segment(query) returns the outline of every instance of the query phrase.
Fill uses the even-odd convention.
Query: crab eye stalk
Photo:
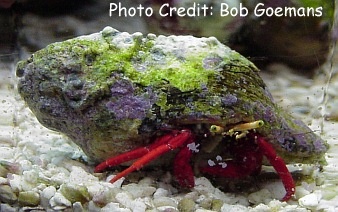
[[[234,132],[235,131],[243,132],[244,131],[256,129],[262,127],[264,125],[264,121],[262,120],[258,120],[256,121],[250,122],[242,124],[237,125],[230,130],[229,131],[229,132],[232,131]]]
[[[216,125],[211,125],[210,130],[211,133],[219,134],[224,132],[224,128],[220,126]]]
[[[257,123],[257,128],[262,127],[264,125],[264,121],[263,120],[259,120],[255,122],[257,122],[256,125]]]

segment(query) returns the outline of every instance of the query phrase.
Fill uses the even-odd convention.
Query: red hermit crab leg
[[[194,187],[195,183],[194,182],[194,174],[191,166],[189,162],[193,152],[187,145],[183,147],[182,148],[176,156],[173,165],[173,173],[176,179],[181,186],[186,188],[190,188]],[[190,141],[186,142],[188,144],[193,142],[191,136]]]
[[[191,132],[187,130],[182,130],[172,138],[168,140],[166,136],[162,137],[157,141],[161,143],[162,143],[162,144],[153,149],[146,153],[140,158],[137,160],[129,167],[115,176],[110,182],[112,183],[132,172],[140,169],[145,165],[156,158],[165,153],[171,150],[173,150],[179,148],[186,143],[192,138]],[[163,140],[168,141],[164,144],[163,144]]]
[[[251,132],[256,129],[263,126],[264,122],[261,120],[256,121],[237,125],[228,131],[226,132],[223,127],[215,125],[211,125],[210,132],[212,133],[233,136],[235,136],[236,140],[244,137],[247,135],[252,140],[254,140],[258,147],[258,149],[249,149],[253,147],[249,145],[239,146],[241,147],[234,150],[237,156],[231,161],[227,162],[227,167],[222,169],[218,166],[214,167],[202,167],[200,171],[215,175],[227,177],[240,177],[246,175],[252,174],[260,170],[261,163],[263,155],[268,159],[270,163],[274,168],[281,179],[286,191],[286,193],[282,200],[285,201],[289,200],[295,192],[295,184],[291,174],[287,168],[285,163],[283,159],[279,157],[271,144],[267,142],[264,138],[257,133]],[[241,175],[240,167],[244,168]],[[239,164],[240,161],[246,161],[243,163]],[[242,160],[241,156],[242,158],[246,157],[246,160]],[[238,162],[234,165],[233,161]],[[250,159],[253,161],[249,161],[248,158]]]
[[[288,201],[292,196],[295,192],[295,184],[291,174],[287,168],[285,163],[283,159],[276,154],[276,152],[272,146],[272,145],[267,142],[263,137],[256,133],[253,133],[249,135],[255,139],[257,144],[264,155],[269,161],[272,166],[273,166],[277,173],[280,177],[285,188],[286,192],[285,196],[283,197],[282,201]]]
[[[209,163],[208,161],[208,166],[204,166],[199,168],[200,172],[215,176],[230,178],[240,178],[248,176],[254,174],[261,172],[261,165],[263,157],[261,153],[257,151],[257,147],[247,145],[242,147],[238,148],[231,149],[231,151],[235,153],[233,160],[222,161],[218,163]]]
[[[157,139],[151,144],[149,146],[143,147],[138,148],[124,153],[108,159],[96,166],[94,172],[101,172],[106,169],[123,163],[126,162],[139,158],[146,154],[155,148],[161,145],[168,143],[168,141],[174,137],[174,135],[170,133],[167,134]]]

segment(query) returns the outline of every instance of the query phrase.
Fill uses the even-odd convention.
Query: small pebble
[[[138,183],[139,185],[146,186],[152,186],[154,183],[154,179],[150,177],[145,177],[141,179]]]
[[[297,186],[296,189],[295,194],[295,198],[298,199],[299,199],[311,193],[309,192],[311,191],[306,190],[303,186]]]
[[[87,187],[86,187],[82,185],[70,183],[66,183],[62,185],[61,186],[60,191],[63,196],[73,203],[75,202],[79,202],[84,203],[89,201],[90,197]]]
[[[39,205],[40,201],[40,195],[38,193],[31,191],[27,191],[23,192],[20,192],[18,196],[18,201],[19,205],[24,206],[35,206]]]
[[[81,202],[77,202],[73,203],[73,204],[72,208],[73,212],[83,212],[84,210],[84,209]]]
[[[8,204],[0,204],[0,211],[5,212],[17,212],[18,211],[16,207],[13,207]]]
[[[126,207],[130,207],[131,203],[133,199],[132,200],[132,195],[125,191],[121,192],[117,194],[116,195],[115,197],[118,203],[119,203]]]
[[[41,195],[40,193],[41,199],[40,203],[43,207],[47,208],[49,205],[49,203],[50,199],[54,196],[56,192],[56,188],[53,186],[49,186],[42,190]]]
[[[153,203],[155,207],[169,206],[174,207],[176,208],[178,204],[177,201],[172,198],[168,197],[156,197],[158,198],[154,198]]]
[[[0,146],[0,152],[1,158],[2,160],[11,161],[11,160],[14,156],[15,152],[13,148]],[[0,139],[0,141],[3,142],[3,136],[1,136],[2,133],[5,132],[10,132],[12,130],[12,126],[8,127],[8,129],[4,128],[0,128],[2,129],[0,132],[1,133],[0,136],[1,141]],[[3,120],[2,116],[1,118],[0,121],[0,123],[2,119]],[[8,162],[8,165],[10,165],[10,162]],[[11,139],[11,135],[10,138],[8,139]],[[3,165],[2,163],[1,166]]]
[[[126,208],[120,208],[118,203],[108,203],[107,205],[102,208],[101,208],[100,212],[112,212],[114,211],[119,212],[131,212],[131,210]]]
[[[14,192],[18,192],[22,190],[21,181],[22,176],[20,175],[14,174],[10,174],[8,175],[9,183],[10,186]]]
[[[221,208],[221,212],[246,212],[250,210],[246,207],[241,205],[235,205],[223,204],[223,206]]]
[[[260,204],[256,206],[252,209],[251,208],[251,212],[270,212],[271,208],[270,210],[269,206],[266,205],[261,203],[262,204]]]
[[[0,177],[0,185],[3,185],[8,183],[7,178],[3,177]]]
[[[212,210],[202,209],[197,209],[193,212],[216,212]]]
[[[215,188],[208,179],[204,177],[199,177],[201,178],[196,178],[195,181],[195,187],[193,189],[202,194],[205,194],[214,193],[215,189]]]
[[[17,200],[17,196],[13,191],[10,186],[6,185],[0,185],[0,201],[4,203],[7,203],[12,204],[16,202]]]
[[[121,192],[121,189],[117,188],[111,188],[108,187],[104,188],[100,191],[94,194],[92,199],[94,203],[98,205],[103,207],[105,205],[111,202],[116,202],[115,195]]]
[[[274,200],[270,201],[267,205],[271,208],[272,211],[282,211],[280,210],[288,204],[286,202],[282,202],[278,200]]]
[[[56,184],[60,185],[64,183],[67,178],[68,180],[68,173],[62,172],[60,172],[54,175],[50,178],[50,181]]]
[[[146,211],[147,206],[146,205],[141,198],[138,198],[132,201],[130,207],[131,205],[130,209],[131,208],[133,212],[142,212]]]
[[[222,200],[218,199],[213,199],[211,205],[211,209],[214,211],[220,211],[222,206],[223,206],[224,202]]]
[[[116,181],[112,184],[114,187],[120,188],[121,187],[123,182],[124,182],[125,178],[123,176],[122,178]],[[114,176],[115,178],[115,175],[111,175],[107,177],[106,182],[109,182]]]
[[[68,199],[64,197],[61,193],[57,192],[56,192],[54,196],[50,199],[50,204],[52,208],[56,209],[70,207],[72,204]],[[57,207],[60,206],[62,207]]]
[[[272,195],[268,189],[262,189],[258,191],[253,193],[249,194],[248,199],[250,203],[254,204],[258,204],[264,202],[264,203],[269,202],[272,200]]]
[[[23,176],[25,181],[32,184],[36,184],[38,180],[38,172],[35,170],[28,170],[23,172]]]
[[[184,198],[179,202],[178,207],[179,211],[182,212],[191,212],[195,211],[195,207],[196,203],[191,199],[187,198]]]
[[[154,198],[164,197],[168,196],[169,192],[168,190],[162,188],[158,188],[153,195]]]
[[[176,207],[166,206],[160,206],[162,207],[158,207],[152,210],[149,210],[149,212],[160,212],[158,211],[165,212],[179,212],[177,208]]]
[[[298,200],[299,204],[300,205],[312,210],[316,208],[318,206],[320,198],[321,198],[319,194],[315,193],[310,193],[312,194],[309,194],[303,197]]]
[[[98,178],[87,172],[82,168],[77,166],[72,166],[72,168],[69,177],[68,181],[74,184],[79,184],[92,181],[98,181]]]
[[[197,191],[193,191],[185,194],[184,193],[184,198],[188,198],[194,200],[194,201],[198,201],[198,198],[202,196],[203,199],[205,196],[200,194],[201,193],[195,192]]]
[[[210,209],[212,204],[212,197],[207,197],[203,195],[202,195],[196,200],[196,204],[197,202],[199,206],[205,209]]]
[[[156,190],[156,188],[155,187],[139,184],[132,183],[124,186],[122,186],[122,190],[128,191],[132,196],[133,198],[134,199],[148,196],[152,196]]]
[[[101,208],[96,205],[93,201],[89,201],[88,206],[88,211],[93,212],[101,212]]]

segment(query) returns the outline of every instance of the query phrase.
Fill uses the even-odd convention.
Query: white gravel
[[[97,211],[177,211],[183,199],[192,200],[194,211],[206,212],[209,205],[215,200],[221,200],[220,211],[328,211],[338,211],[338,130],[337,114],[338,98],[338,80],[337,71],[338,67],[334,67],[334,76],[328,89],[329,97],[325,110],[322,102],[327,78],[320,73],[312,80],[290,72],[286,67],[279,65],[269,66],[267,72],[261,73],[277,102],[283,107],[309,124],[312,130],[319,134],[328,141],[331,147],[327,154],[328,165],[320,172],[312,167],[304,167],[303,173],[311,174],[317,178],[316,182],[303,182],[296,189],[296,197],[287,203],[275,199],[283,197],[284,189],[280,181],[273,181],[259,184],[259,190],[252,193],[245,194],[225,193],[214,187],[209,180],[203,177],[196,179],[196,187],[186,193],[180,192],[169,183],[171,178],[170,173],[165,173],[157,182],[154,177],[149,176],[136,183],[122,184],[124,178],[111,185],[108,181],[112,176],[105,176],[101,174],[93,174],[93,167],[85,164],[86,157],[79,148],[63,135],[49,130],[40,125],[21,99],[15,89],[14,64],[2,62],[0,68],[0,162],[0,195],[1,200],[0,211],[11,211],[18,207],[31,208],[42,211],[47,210]],[[337,121],[327,121],[333,117]],[[327,118],[323,122],[323,115]]]

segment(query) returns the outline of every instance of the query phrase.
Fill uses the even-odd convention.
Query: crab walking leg
[[[263,138],[257,134],[253,134],[256,140],[256,142],[259,147],[272,166],[273,166],[277,173],[280,177],[285,188],[286,192],[285,196],[283,197],[282,201],[288,201],[292,196],[295,192],[295,184],[291,174],[287,168],[285,163],[282,158],[277,155],[275,150],[274,149],[271,144],[270,144]]]
[[[155,159],[161,155],[169,151],[179,148],[188,141],[189,141],[192,136],[191,132],[187,130],[181,130],[180,133],[171,139],[165,144],[163,144],[155,148],[137,160],[129,167],[123,171],[117,174],[110,182],[112,183],[123,177],[136,170],[140,169],[151,161]]]
[[[261,165],[263,157],[261,153],[257,152],[257,150],[251,146],[240,146],[242,147],[233,149],[234,155],[234,159],[222,162],[220,164],[216,164],[202,167],[199,168],[201,172],[207,174],[215,176],[230,178],[241,178],[259,173],[261,169]]]
[[[193,151],[189,149],[187,145],[186,144],[179,152],[175,157],[173,167],[173,173],[177,181],[180,185],[181,186],[186,188],[190,188],[194,187],[195,184],[194,179],[194,175],[193,170],[190,164],[190,159],[192,155]],[[193,141],[190,137],[190,141],[186,143],[188,144],[193,142]]]
[[[155,148],[161,145],[168,143],[168,141],[174,137],[174,135],[170,133],[168,134],[163,136],[157,139],[156,140],[155,142],[150,145],[145,147],[141,147],[124,153],[110,158],[96,166],[94,172],[101,172],[106,169],[120,164],[129,161],[139,158],[145,155]]]

